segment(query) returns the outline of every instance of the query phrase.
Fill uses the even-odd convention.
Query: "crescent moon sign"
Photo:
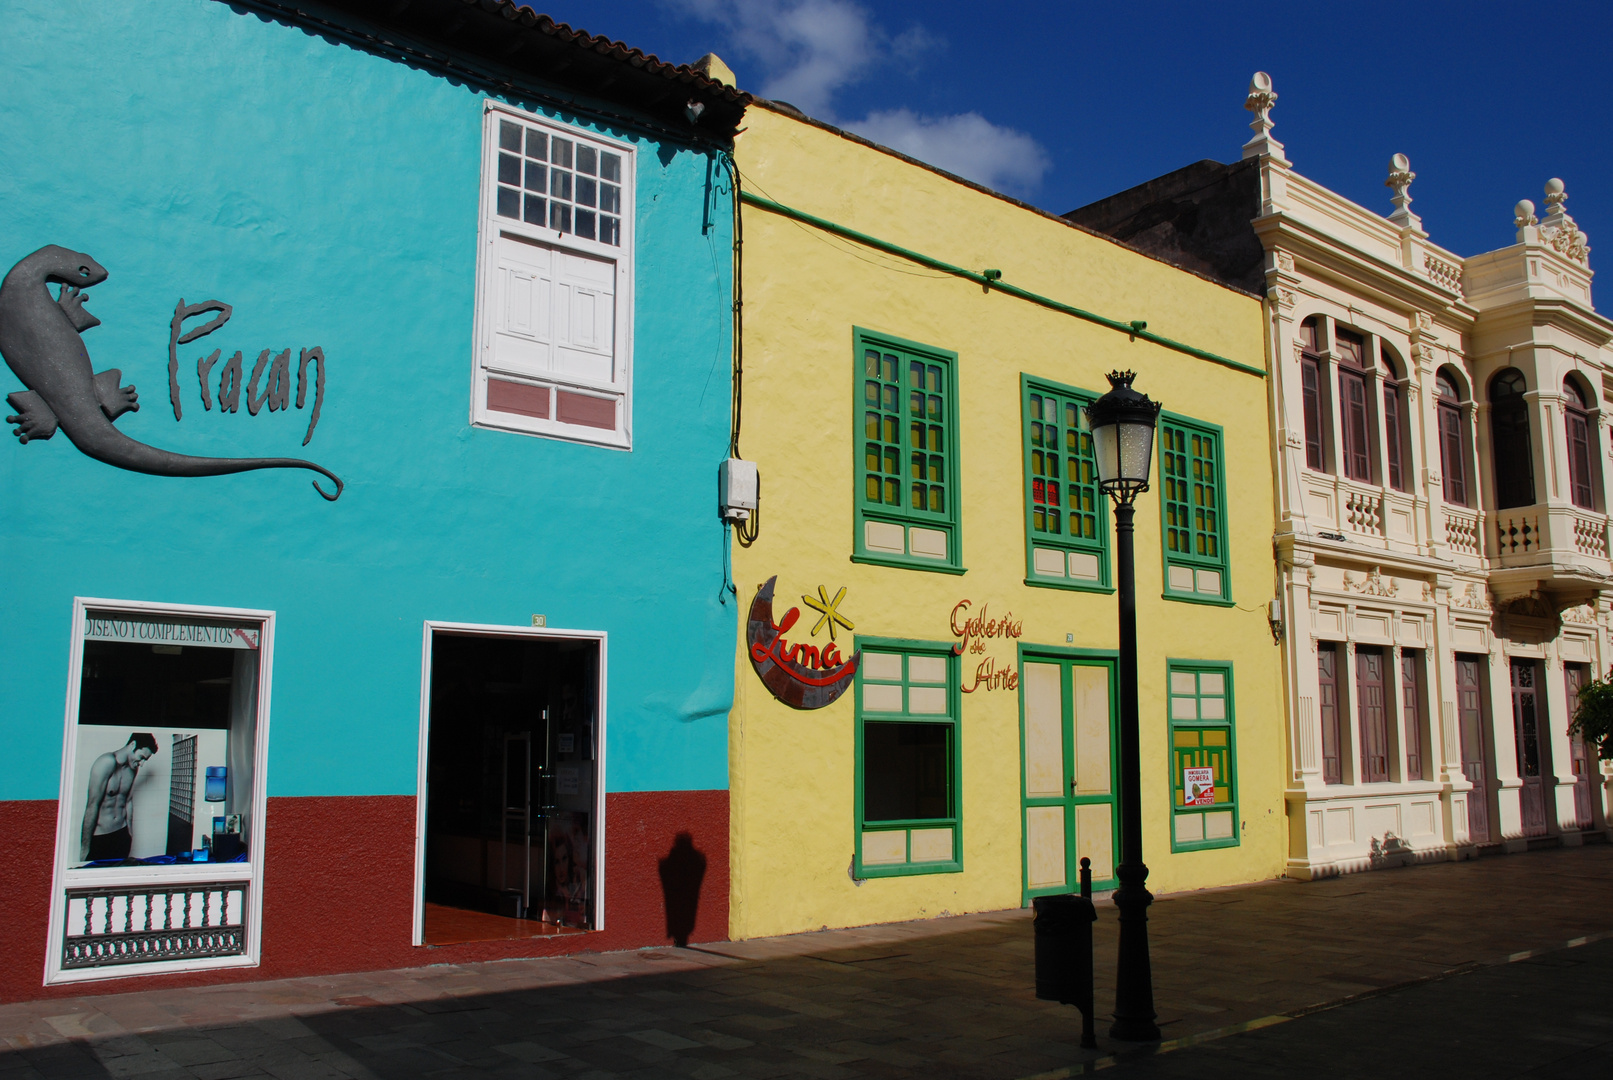
[[[811,668],[797,662],[784,653],[794,653],[794,648],[781,648],[782,635],[792,627],[799,617],[799,609],[791,608],[785,615],[782,623],[774,623],[772,606],[776,575],[759,587],[750,609],[747,625],[747,639],[751,660],[759,678],[777,699],[793,708],[804,710],[822,708],[837,700],[851,685],[860,660],[860,649],[843,663],[828,669]]]

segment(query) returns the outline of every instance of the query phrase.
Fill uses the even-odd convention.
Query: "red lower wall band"
[[[57,808],[55,800],[0,801],[0,834],[7,837],[8,854],[0,869],[0,1002],[485,960],[667,945],[685,933],[691,942],[720,941],[727,937],[729,885],[729,792],[705,791],[610,793],[606,794],[605,877],[605,929],[590,934],[419,947],[412,945],[415,886],[416,799],[412,796],[269,798],[267,809],[261,963],[255,968],[125,978],[47,987],[43,983]]]

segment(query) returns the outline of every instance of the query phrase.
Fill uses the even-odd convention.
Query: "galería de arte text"
[[[950,621],[951,633],[961,640],[952,647],[956,656],[966,653],[984,653],[986,639],[1001,637],[1018,639],[1022,634],[1022,622],[1014,619],[1011,612],[1000,618],[988,617],[989,604],[982,605],[977,615],[968,615],[972,602],[965,598],[952,608]]]

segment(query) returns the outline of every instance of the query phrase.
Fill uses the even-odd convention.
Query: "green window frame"
[[[1236,750],[1232,663],[1228,662],[1169,660],[1167,666],[1169,744],[1172,852],[1181,852],[1238,846],[1241,838],[1241,820],[1237,803]],[[1189,806],[1186,769],[1211,769],[1213,803]]]
[[[949,643],[858,637],[854,643],[862,655],[855,677],[856,708],[854,877],[862,878],[957,872],[962,870],[962,846],[959,664]]]
[[[956,369],[957,353],[854,327],[854,561],[961,574]]]
[[[1097,397],[1092,392],[1022,374],[1022,433],[1025,488],[1026,584],[1089,591],[1112,592],[1108,536],[1107,500],[1098,486],[1095,458],[1083,411]]]
[[[1226,520],[1225,476],[1222,428],[1169,413],[1162,415],[1158,438],[1164,598],[1228,606],[1232,606]]]

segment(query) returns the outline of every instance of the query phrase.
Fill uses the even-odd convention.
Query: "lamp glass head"
[[[1153,440],[1160,405],[1132,389],[1133,372],[1114,372],[1109,374],[1111,389],[1086,409],[1088,425],[1091,431],[1100,487],[1114,498],[1126,503],[1147,488],[1151,469]]]

